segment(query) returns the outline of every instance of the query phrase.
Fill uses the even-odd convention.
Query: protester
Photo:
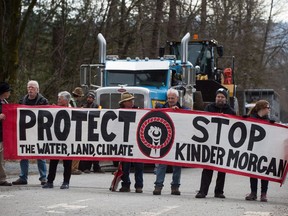
[[[55,179],[57,168],[59,161],[60,160],[50,160],[49,169],[48,180],[46,184],[41,187],[44,188],[52,188],[54,187],[53,182]],[[64,173],[63,174],[64,179],[60,189],[69,189],[69,185],[71,176],[71,169],[72,161],[70,160],[63,160]],[[71,99],[71,97],[70,93],[66,91],[63,91],[58,93],[58,105],[60,106],[69,107],[69,103]]]
[[[8,104],[7,100],[5,99],[8,99],[10,95],[11,89],[8,83],[4,82],[0,82],[0,186],[12,186],[12,183],[8,182],[6,179],[6,174],[4,166],[4,153],[3,140],[3,136],[2,127],[3,129],[2,123],[5,119],[6,118],[5,114],[2,113],[2,105],[4,104]]]
[[[99,161],[92,160],[94,161],[81,160],[79,164],[79,170],[84,172],[85,173],[89,173],[91,172],[91,168],[93,168],[93,172],[96,173],[105,173],[105,171],[101,169],[99,162]],[[93,92],[89,92],[87,95],[86,104],[85,103],[83,107],[86,108],[100,108],[98,104],[95,103],[95,95]]]
[[[72,95],[72,96],[69,103],[71,107],[83,107],[82,100],[82,99],[84,95],[83,91],[81,87],[77,87],[73,90]],[[81,172],[83,171],[79,170],[79,166],[80,160],[73,160],[72,163],[72,168],[71,166],[72,171],[71,171],[73,175],[79,175],[83,173]]]
[[[252,117],[253,118],[259,119],[267,121],[271,121],[269,118],[270,109],[271,109],[268,101],[264,100],[260,100],[258,101],[257,101],[254,107],[248,112],[248,116]],[[257,190],[258,180],[259,179],[250,177],[250,183],[251,193],[245,197],[245,199],[250,201],[257,200]],[[260,201],[263,202],[267,202],[267,196],[268,184],[268,180],[265,180],[261,179],[261,192]]]
[[[221,88],[216,91],[216,95],[215,102],[210,104],[205,107],[205,111],[209,112],[218,113],[222,113],[227,114],[236,115],[235,111],[233,110],[229,104],[227,104],[228,97],[228,93],[227,92],[224,88]],[[198,198],[205,198],[208,193],[209,188],[212,178],[213,174],[213,170],[207,169],[203,169],[202,173],[200,190],[199,191],[195,197]],[[218,172],[215,189],[214,192],[214,197],[219,198],[225,198],[224,192],[224,188],[225,180],[226,173],[222,172]]]
[[[135,181],[135,185],[134,185],[136,194],[137,193],[142,193],[143,191],[143,176],[144,164],[142,163],[133,163],[134,169]],[[130,174],[130,170],[132,163],[130,162],[122,162],[122,164],[123,174],[121,179],[122,181],[122,187],[118,190],[121,192],[130,192],[130,185],[131,183],[129,175]],[[120,108],[126,108],[130,109],[137,108],[134,104],[134,96],[127,92],[125,92],[121,94],[121,99],[119,103]]]
[[[48,101],[44,96],[39,93],[39,86],[38,82],[34,80],[30,80],[27,85],[27,88],[28,94],[26,95],[21,99],[19,103],[21,104],[28,105],[48,105]],[[15,181],[11,183],[14,185],[26,185],[28,182],[28,177],[29,161],[26,159],[22,159],[20,162],[21,174],[20,172],[19,178]],[[38,170],[40,175],[39,179],[41,183],[43,186],[46,182],[46,173],[47,171],[46,166],[46,162],[45,160],[37,159]]]
[[[156,175],[155,188],[153,192],[153,195],[161,195],[161,192],[164,185],[165,176],[167,168],[167,165],[163,164],[159,164],[158,166],[157,164]],[[179,99],[179,95],[178,91],[172,88],[170,88],[167,92],[167,101],[161,108],[170,108],[177,110],[178,109],[182,109],[183,107],[179,104],[178,99]],[[171,186],[171,194],[174,195],[181,195],[181,192],[179,191],[181,174],[181,167],[179,166],[173,166],[173,170]],[[160,108],[160,106],[158,104],[156,107]]]
[[[69,103],[71,107],[82,107],[83,105],[83,100],[82,102],[84,94],[83,91],[81,87],[76,87],[72,92],[72,96],[70,101]]]

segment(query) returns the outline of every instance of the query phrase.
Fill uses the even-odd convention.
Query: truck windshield
[[[107,73],[107,81],[106,85],[109,86],[127,85],[130,86],[150,86],[163,87],[167,86],[167,78],[168,70],[145,70],[133,71],[119,70],[115,71],[111,70],[110,71],[106,71]]]
[[[189,43],[188,48],[188,61],[190,61],[194,67],[199,65],[200,69],[199,73],[206,74],[210,74],[212,69],[211,67],[212,67],[211,61],[212,61],[213,54],[210,46],[205,43],[199,42],[192,42],[194,43]],[[180,44],[176,46],[174,47],[173,48],[173,53],[176,55],[177,59],[180,59],[180,49],[181,51]]]

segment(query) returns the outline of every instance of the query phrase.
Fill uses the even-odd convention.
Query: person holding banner
[[[216,95],[215,102],[210,104],[206,106],[204,111],[216,113],[220,113],[227,114],[236,115],[235,111],[231,108],[231,106],[227,104],[228,93],[227,92],[224,88],[221,88],[216,91]],[[205,198],[208,193],[209,188],[213,175],[213,170],[205,169],[203,169],[201,179],[201,183],[199,192],[197,193],[195,197],[198,198]],[[218,172],[215,189],[214,190],[214,197],[217,198],[225,198],[224,192],[224,188],[225,180],[226,173],[220,172]]]
[[[48,179],[46,184],[41,187],[45,189],[49,188],[53,188],[54,187],[53,183],[55,179],[57,168],[59,161],[60,160],[50,160],[49,169]],[[71,172],[72,160],[63,160],[64,173],[63,174],[64,179],[62,184],[60,187],[60,189],[69,189],[69,185],[71,176]],[[69,107],[69,103],[71,99],[71,97],[70,93],[66,91],[63,91],[58,93],[58,100],[57,104],[60,106]]]
[[[82,100],[82,99],[84,95],[83,91],[81,87],[77,87],[72,91],[72,95],[70,100],[69,103],[71,107],[83,107]],[[78,175],[82,174],[82,171],[80,170],[79,169],[80,160],[72,160],[72,168],[71,166],[72,172],[71,170],[72,175]]]
[[[19,103],[21,104],[28,105],[48,105],[48,101],[44,96],[39,93],[39,86],[38,82],[34,80],[30,80],[27,84],[27,90],[28,94],[23,97],[20,101]],[[20,166],[21,172],[18,179],[15,181],[11,183],[14,185],[25,185],[27,184],[28,176],[29,163],[28,159],[22,159],[20,162]],[[46,182],[46,174],[47,170],[46,166],[46,162],[45,160],[37,159],[38,170],[40,175],[39,179],[41,183],[43,186]]]
[[[83,172],[85,173],[89,173],[91,172],[91,168],[93,168],[93,172],[96,173],[105,173],[105,171],[101,169],[101,167],[99,163],[99,161],[93,160],[94,161],[80,160],[79,166],[78,169]],[[83,107],[86,108],[91,108],[102,109],[100,108],[102,107],[95,103],[95,95],[93,92],[89,92],[87,95],[86,102]]]
[[[130,170],[132,163],[130,162],[122,162],[122,164],[123,174],[121,178],[122,182],[121,184],[122,186],[119,190],[119,192],[130,192],[130,187],[131,183],[129,175],[130,174]],[[143,176],[144,164],[142,163],[133,163],[134,167],[135,183],[134,188],[135,186],[135,192],[138,193],[142,193],[143,191]],[[128,92],[125,92],[121,94],[121,99],[119,103],[120,108],[125,108],[132,109],[139,108],[134,105],[134,96]]]
[[[259,119],[265,120],[270,122],[274,122],[273,121],[269,119],[270,107],[269,102],[265,100],[261,100],[257,101],[254,107],[248,112],[248,116]],[[249,201],[257,200],[257,190],[258,180],[259,179],[250,177],[250,183],[251,193],[244,198]],[[261,179],[261,192],[260,201],[263,202],[267,202],[267,196],[268,184],[268,180],[265,180]]]
[[[167,165],[163,164],[159,164],[157,167],[156,171],[156,175],[155,188],[153,192],[153,195],[161,195],[161,192],[164,185],[165,176],[167,168]],[[168,108],[177,109],[181,109],[183,108],[178,101],[179,97],[179,95],[178,91],[172,88],[170,88],[167,92],[167,102],[161,107],[159,107],[159,105],[156,106],[156,108]],[[174,195],[181,195],[181,193],[179,190],[181,174],[181,167],[179,166],[173,166],[173,172],[171,186],[171,194]]]
[[[8,182],[6,179],[6,173],[4,167],[4,159],[3,154],[4,148],[3,150],[3,145],[2,122],[6,118],[5,114],[2,113],[2,104],[8,104],[7,99],[9,98],[11,89],[8,83],[4,82],[1,82],[0,85],[0,186],[12,186],[12,183]]]

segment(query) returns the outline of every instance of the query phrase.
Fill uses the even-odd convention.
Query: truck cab
[[[224,56],[224,51],[223,46],[218,43],[215,39],[199,39],[197,34],[193,34],[193,39],[188,42],[188,61],[192,63],[194,67],[194,71],[196,76],[195,87],[197,95],[200,95],[197,100],[202,100],[203,108],[207,104],[215,101],[215,93],[217,89],[222,88],[226,89],[229,93],[229,103],[237,113],[239,109],[238,106],[238,102],[236,96],[236,86],[234,80],[234,56]],[[180,42],[171,41],[173,42],[167,42],[168,47],[170,55],[175,55],[177,59],[180,59]]]
[[[95,89],[97,103],[101,105],[104,108],[119,108],[118,102],[122,93],[126,91],[134,95],[136,99],[135,104],[136,105],[142,108],[154,108],[157,102],[164,104],[166,101],[167,90],[174,85],[181,85],[185,83],[185,86],[193,86],[192,65],[186,58],[187,48],[187,44],[191,35],[187,33],[180,44],[180,48],[185,58],[176,59],[175,55],[164,55],[163,57],[156,59],[149,59],[148,57],[141,59],[137,57],[133,59],[129,57],[125,59],[121,59],[116,55],[106,55],[106,41],[102,34],[98,34],[99,48],[99,64],[91,65],[81,65],[80,70],[80,78],[82,87],[86,88],[90,91],[93,86]],[[177,76],[179,82],[177,82]]]

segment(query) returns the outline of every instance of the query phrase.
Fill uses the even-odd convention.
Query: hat
[[[87,97],[92,97],[94,99],[95,98],[95,94],[93,92],[89,92],[87,95]]]
[[[76,87],[72,93],[73,94],[79,97],[80,97],[84,96],[83,91],[81,87]]]
[[[226,99],[228,98],[228,94],[226,90],[223,88],[219,88],[216,92],[216,97],[218,93],[219,94],[220,93],[224,95]]]
[[[135,97],[131,94],[129,92],[125,92],[121,94],[121,100],[119,101],[119,105],[120,104],[126,101],[133,100]]]
[[[9,84],[5,82],[0,82],[0,95],[1,95],[6,92],[8,92],[12,90]]]

